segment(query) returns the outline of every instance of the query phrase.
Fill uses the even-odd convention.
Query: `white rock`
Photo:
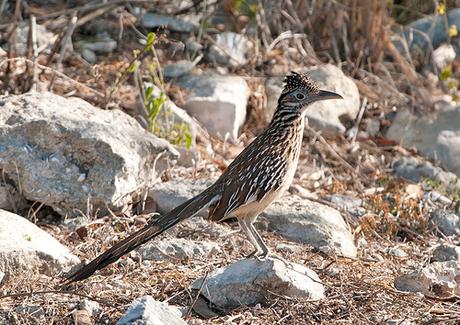
[[[178,81],[178,85],[191,91],[185,98],[185,107],[186,111],[196,118],[210,133],[224,137],[228,134],[234,139],[238,138],[239,129],[245,121],[246,117],[246,108],[250,92],[249,88],[246,82],[242,77],[234,76],[202,75],[190,75],[182,77]]]
[[[340,121],[339,116],[346,115],[350,119],[355,119],[360,107],[360,98],[358,88],[351,78],[345,76],[343,72],[335,66],[331,64],[304,70],[319,84],[321,89],[333,91],[343,96],[344,99],[339,99],[320,101],[312,104],[308,109],[306,115],[311,126],[332,133],[338,132],[342,133],[345,132],[345,128]],[[282,82],[285,77],[275,77],[267,79],[266,83],[267,101],[267,109],[266,118],[271,118],[277,106],[277,101],[282,89]]]
[[[396,116],[386,134],[388,138],[399,142],[406,147],[415,147],[420,152],[429,158],[439,160],[444,168],[460,176],[460,146],[460,123],[455,123],[452,121],[460,121],[460,106],[453,106],[446,104],[440,107],[437,111],[431,114],[419,116],[414,115],[405,109],[399,110]]]
[[[308,244],[327,253],[336,253],[344,256],[348,256],[352,257],[356,256],[356,249],[351,232],[342,217],[339,211],[325,205],[310,201],[306,199],[302,199],[294,195],[289,195],[281,198],[270,206],[260,215],[268,221],[269,228],[275,231],[286,238]]]
[[[75,256],[71,254],[69,250],[50,235],[26,219],[15,214],[6,211],[0,210],[0,271],[9,274],[13,274],[19,271],[29,271],[33,270],[51,276],[55,276],[60,272],[67,272],[72,267],[80,263],[80,260]]]
[[[171,239],[166,239],[149,243],[144,245],[137,250],[145,260],[160,260],[171,259],[180,260],[192,258],[204,258],[209,257],[218,253],[221,251],[217,243],[209,241],[197,241],[181,238],[175,238]]]
[[[443,44],[436,48],[433,52],[433,61],[437,68],[440,70],[444,69],[447,66],[451,64],[456,57],[456,53],[454,48],[452,45],[448,44]]]
[[[208,58],[211,62],[215,62],[219,64],[231,67],[237,67],[246,64],[248,61],[247,57],[250,51],[253,47],[252,42],[243,35],[241,34],[230,32],[224,32],[216,35],[215,45],[214,43],[210,48],[208,54]]]
[[[121,319],[117,323],[117,325],[188,325],[181,317],[181,313],[178,308],[171,306],[166,303],[157,301],[150,296],[145,296],[135,300],[129,307]]]
[[[403,291],[414,292],[420,292],[426,296],[447,297],[458,296],[460,293],[459,281],[460,277],[460,262],[456,261],[447,261],[445,262],[435,262],[428,265],[419,270],[416,270],[408,274],[402,275],[395,279],[394,285],[396,289]]]
[[[452,245],[453,244],[442,243],[444,244],[437,245],[435,249],[433,251],[431,259],[432,261],[441,262],[447,261],[451,260],[460,262],[460,246]]]
[[[180,32],[184,32],[188,33],[192,31],[195,27],[193,23],[171,17],[148,12],[143,15],[141,19],[141,24],[146,28],[156,28],[160,27],[169,29],[170,30]]]
[[[106,210],[107,206],[116,211],[132,200],[130,193],[139,188],[140,183],[148,186],[152,180],[152,173],[166,167],[165,159],[178,157],[178,153],[169,143],[154,136],[146,131],[132,118],[120,111],[99,109],[78,98],[65,98],[49,93],[30,93],[25,95],[0,97],[0,167],[8,178],[19,188],[18,179],[24,196],[28,200],[41,202],[49,206],[62,215],[80,215],[75,209],[86,212],[89,203],[95,209]],[[81,173],[85,174],[84,180],[79,182],[82,178]],[[160,154],[162,158],[155,162]]]
[[[201,291],[201,295],[219,309],[226,310],[233,309],[242,306],[254,305],[263,302],[272,293],[293,298],[301,298],[318,300],[324,298],[324,288],[319,278],[315,272],[301,265],[295,264],[290,264],[288,268],[283,261],[273,258],[269,258],[263,261],[253,259],[245,259],[223,268],[218,269],[207,277]],[[192,289],[196,290],[200,288],[203,282],[203,277],[192,283]]]

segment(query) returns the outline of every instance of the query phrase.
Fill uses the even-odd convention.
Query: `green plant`
[[[183,147],[190,148],[192,144],[192,138],[190,129],[188,125],[184,123],[179,123],[174,120],[174,115],[171,111],[168,104],[169,99],[167,97],[164,88],[164,83],[161,66],[155,49],[156,37],[155,33],[151,32],[147,35],[145,46],[140,50],[133,51],[133,58],[130,62],[128,68],[120,74],[111,90],[109,97],[110,98],[119,86],[126,78],[128,74],[132,74],[137,82],[144,110],[143,114],[148,122],[148,127],[149,131],[157,136],[166,140],[175,145]],[[143,58],[148,54],[152,55],[153,61],[148,65],[148,69],[143,69]],[[155,91],[156,87],[160,91]]]

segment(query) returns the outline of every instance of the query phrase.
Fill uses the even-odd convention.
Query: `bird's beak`
[[[344,98],[340,95],[336,93],[329,91],[324,90],[320,90],[318,94],[314,97],[316,97],[316,100],[320,100],[335,99],[342,99]]]

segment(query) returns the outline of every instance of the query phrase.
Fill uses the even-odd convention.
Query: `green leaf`
[[[156,37],[155,33],[153,32],[149,32],[149,35],[148,33],[147,39],[146,48],[149,48],[154,45],[154,44]]]

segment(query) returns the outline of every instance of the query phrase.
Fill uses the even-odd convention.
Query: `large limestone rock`
[[[276,202],[273,203],[260,215],[268,221],[269,228],[275,231],[288,239],[305,243],[310,245],[327,253],[338,254],[352,257],[356,256],[356,249],[351,232],[342,217],[339,211],[327,206],[293,195],[283,197]]]
[[[405,109],[398,111],[396,116],[386,135],[389,139],[396,140],[406,147],[415,147],[423,154],[429,158],[439,160],[444,168],[460,176],[460,144],[460,123],[455,122],[460,120],[460,106],[454,106],[443,104],[439,108],[435,113],[421,116],[416,116]]]
[[[306,114],[310,126],[327,132],[334,133],[338,132],[342,133],[346,131],[339,118],[346,115],[348,119],[355,119],[359,111],[360,105],[360,100],[358,88],[351,78],[347,77],[340,69],[330,63],[325,65],[303,70],[306,72],[318,83],[321,89],[333,91],[343,96],[344,99],[339,99],[320,101],[312,104],[308,109]],[[265,116],[267,120],[271,119],[277,105],[278,98],[282,90],[282,84],[284,77],[273,77],[266,80],[267,106]]]
[[[324,298],[324,288],[317,274],[313,271],[301,265],[291,263],[287,265],[281,260],[274,258],[268,258],[262,261],[255,259],[245,259],[237,262],[229,266],[218,269],[211,274],[205,279],[201,278],[192,283],[192,289],[197,290],[202,287],[200,295],[216,309],[222,312],[228,311],[241,306],[248,306],[263,302],[272,294],[296,298],[312,299],[316,300]],[[202,309],[202,304],[198,304]]]
[[[188,75],[181,78],[177,81],[179,86],[183,88],[188,89],[189,93],[185,98],[185,108],[187,112],[193,116],[212,134],[224,137],[228,134],[231,138],[236,139],[238,136],[239,129],[245,121],[246,117],[246,108],[250,90],[246,82],[242,77],[236,76],[202,75]]]
[[[50,93],[36,93],[16,96],[8,96],[0,97],[0,168],[6,177],[10,179],[28,200],[41,202],[49,206],[62,215],[75,215],[77,210],[87,212],[88,205],[101,210],[108,208],[117,210],[132,199],[130,193],[139,188],[141,184],[149,185],[154,171],[160,171],[162,160],[155,162],[157,157],[175,157],[178,153],[165,141],[159,139],[145,131],[133,118],[118,110],[109,111],[99,109],[78,98],[67,99]]]
[[[0,272],[14,274],[20,271],[36,271],[50,276],[54,276],[61,272],[67,272],[72,267],[80,263],[80,260],[75,256],[71,254],[69,250],[50,235],[26,219],[15,214],[0,209]]]
[[[184,325],[188,324],[181,318],[181,313],[177,307],[171,306],[166,303],[157,301],[150,296],[145,296],[135,300],[129,307],[121,319],[117,323],[117,325]]]

